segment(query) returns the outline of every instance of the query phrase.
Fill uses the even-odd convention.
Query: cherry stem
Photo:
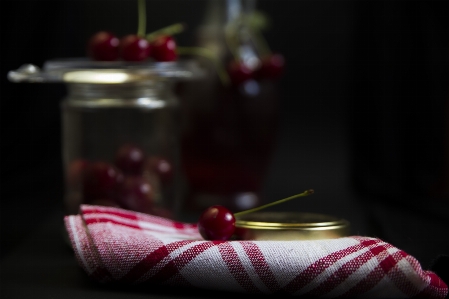
[[[230,81],[229,77],[227,73],[222,66],[222,65],[219,60],[214,53],[210,50],[206,48],[196,47],[178,47],[177,49],[177,53],[183,55],[196,55],[204,57],[211,60],[215,65],[216,70],[219,77],[221,81],[224,85],[228,85]]]
[[[146,9],[145,0],[138,0],[138,30],[137,34],[139,37],[143,37],[145,36],[146,28]]]
[[[282,199],[268,204],[264,205],[251,209],[240,212],[234,214],[235,217],[237,217],[251,213],[279,204],[291,200],[295,198],[302,197],[310,195],[314,193],[314,190],[312,189],[308,189],[310,190],[307,190],[302,193],[291,196],[287,198]]]
[[[146,35],[146,39],[151,42],[153,40],[157,38],[158,36],[163,35],[174,35],[183,32],[185,29],[185,25],[181,23],[176,23],[169,26],[165,27]]]

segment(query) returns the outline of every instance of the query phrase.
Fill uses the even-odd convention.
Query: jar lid
[[[160,79],[169,79],[186,80],[199,78],[204,75],[204,72],[194,60],[183,60],[171,62],[156,62],[152,61],[144,62],[138,62],[116,61],[111,62],[93,61],[86,58],[70,58],[68,59],[50,60],[45,63],[42,69],[32,64],[27,64],[23,65],[16,70],[8,72],[8,78],[11,82],[48,83],[60,82],[65,83],[115,84],[144,82]]]
[[[258,212],[242,216],[236,219],[236,229],[235,238],[241,240],[310,240],[336,238],[348,236],[350,232],[350,226],[347,220],[328,215],[309,213],[281,212]]]

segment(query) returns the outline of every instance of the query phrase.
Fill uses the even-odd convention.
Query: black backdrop
[[[447,187],[449,183],[447,154],[449,81],[449,2],[443,1],[259,1],[256,6],[271,17],[273,26],[265,35],[272,48],[284,54],[287,61],[286,73],[280,84],[282,99],[282,120],[278,147],[266,185],[266,192],[272,198],[281,198],[312,187],[317,191],[317,198],[330,212],[352,217],[355,212],[361,214],[352,221],[361,225],[355,232],[377,235],[409,250],[427,263],[437,254],[448,254],[449,250],[438,234],[448,228],[448,202]],[[134,1],[1,1],[1,84],[0,153],[1,255],[5,256],[28,233],[51,212],[62,206],[62,175],[59,103],[65,92],[64,86],[56,84],[15,84],[7,82],[6,73],[24,63],[31,63],[41,66],[47,59],[83,56],[87,38],[97,30],[108,29],[120,36],[135,31],[136,5]],[[193,45],[195,29],[202,21],[207,1],[154,1],[148,0],[148,28],[158,28],[183,20],[190,28],[178,37],[178,44]],[[343,197],[354,198],[350,209],[335,202]],[[429,239],[414,239],[406,233],[417,229]],[[432,193],[432,186],[439,181],[440,191]]]

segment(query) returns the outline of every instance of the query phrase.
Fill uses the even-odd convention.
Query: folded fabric
[[[356,236],[334,239],[306,241],[206,241],[201,238],[196,225],[177,222],[158,217],[115,208],[83,205],[79,215],[65,216],[65,224],[78,262],[88,275],[101,282],[112,282],[135,283],[156,282],[171,286],[183,286],[219,290],[252,293],[304,295],[322,297],[404,298],[409,297],[444,298],[448,292],[448,287],[435,273],[423,270],[416,259],[392,245],[376,238]]]

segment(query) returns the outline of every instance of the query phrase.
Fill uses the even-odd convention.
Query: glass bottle
[[[263,200],[263,185],[274,148],[279,120],[279,100],[276,82],[269,80],[252,78],[238,84],[224,84],[217,72],[216,65],[208,64],[210,74],[215,74],[194,82],[182,83],[178,90],[185,121],[181,129],[181,152],[182,170],[187,180],[187,192],[186,201],[191,213],[197,213],[214,204],[221,204],[235,211],[244,210],[260,205]],[[255,71],[261,63],[261,54],[255,45],[251,30],[242,19],[254,12],[256,1],[229,0],[227,1],[209,1],[204,24],[198,28],[196,45],[210,50],[219,60],[221,65],[226,66],[238,56],[243,64]],[[236,45],[231,47],[227,34],[231,31],[239,37]]]

